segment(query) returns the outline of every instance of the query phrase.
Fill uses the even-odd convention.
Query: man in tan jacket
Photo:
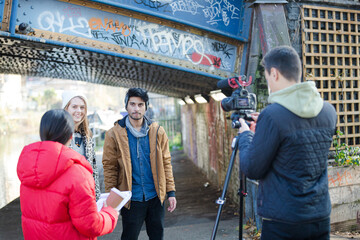
[[[163,239],[164,231],[164,202],[167,194],[169,202],[168,212],[172,212],[176,209],[175,187],[171,162],[171,157],[169,149],[168,139],[164,129],[156,123],[148,119],[145,115],[148,105],[148,95],[146,90],[139,88],[130,88],[127,93],[125,99],[125,105],[128,115],[122,119],[117,121],[111,129],[107,131],[105,137],[103,159],[105,190],[108,193],[113,186],[122,191],[132,191],[132,196],[131,201],[121,210],[123,229],[121,240],[137,240],[144,221],[145,221],[147,233],[151,240]]]

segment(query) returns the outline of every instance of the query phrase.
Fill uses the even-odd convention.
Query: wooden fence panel
[[[345,142],[350,146],[360,145],[359,101],[360,69],[360,11],[337,8],[322,7],[311,5],[304,5],[302,8],[302,44],[303,67],[304,78],[306,81],[311,80],[315,82],[323,99],[330,102],[336,109],[338,115],[337,128],[345,134],[341,138],[341,142]]]

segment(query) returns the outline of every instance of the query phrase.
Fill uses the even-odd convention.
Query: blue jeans
[[[125,207],[121,209],[123,231],[121,236],[121,240],[137,240],[143,224],[145,220],[147,234],[150,240],[163,240],[164,230],[164,207],[161,203],[158,197],[145,201],[141,202],[137,201],[131,201],[130,209],[125,208]]]
[[[273,221],[263,220],[262,229],[261,240],[330,240],[330,218],[315,222],[308,223],[294,224],[285,223]]]

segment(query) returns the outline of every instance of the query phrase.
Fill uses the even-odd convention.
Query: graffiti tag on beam
[[[243,14],[244,1],[240,0],[107,0],[107,2],[113,2],[118,6],[131,9],[140,12],[146,13],[150,11],[155,16],[174,19],[180,22],[187,23],[190,25],[196,23],[197,27],[205,29],[211,29],[212,31],[232,37],[236,37],[240,36],[240,31]]]
[[[118,20],[109,19],[107,18],[103,19],[92,17],[89,21],[89,26],[91,30],[103,30],[107,31],[111,30],[114,32],[120,32],[125,36],[129,36],[131,33],[131,31],[129,27],[122,22],[120,24]]]
[[[49,0],[43,3],[19,0],[19,12],[26,8],[27,14],[18,14],[19,23],[24,22],[30,23],[32,28],[58,33],[66,34],[75,37],[80,37],[117,45],[126,48],[130,48],[164,56],[175,59],[187,61],[194,65],[200,65],[207,66],[211,69],[219,69],[225,71],[234,71],[236,57],[237,47],[229,44],[218,41],[205,37],[176,29],[121,15],[87,7],[54,0]]]

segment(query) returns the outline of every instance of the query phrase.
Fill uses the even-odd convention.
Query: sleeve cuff
[[[169,191],[168,193],[167,191],[167,195],[168,199],[170,197],[175,197],[175,191]]]

